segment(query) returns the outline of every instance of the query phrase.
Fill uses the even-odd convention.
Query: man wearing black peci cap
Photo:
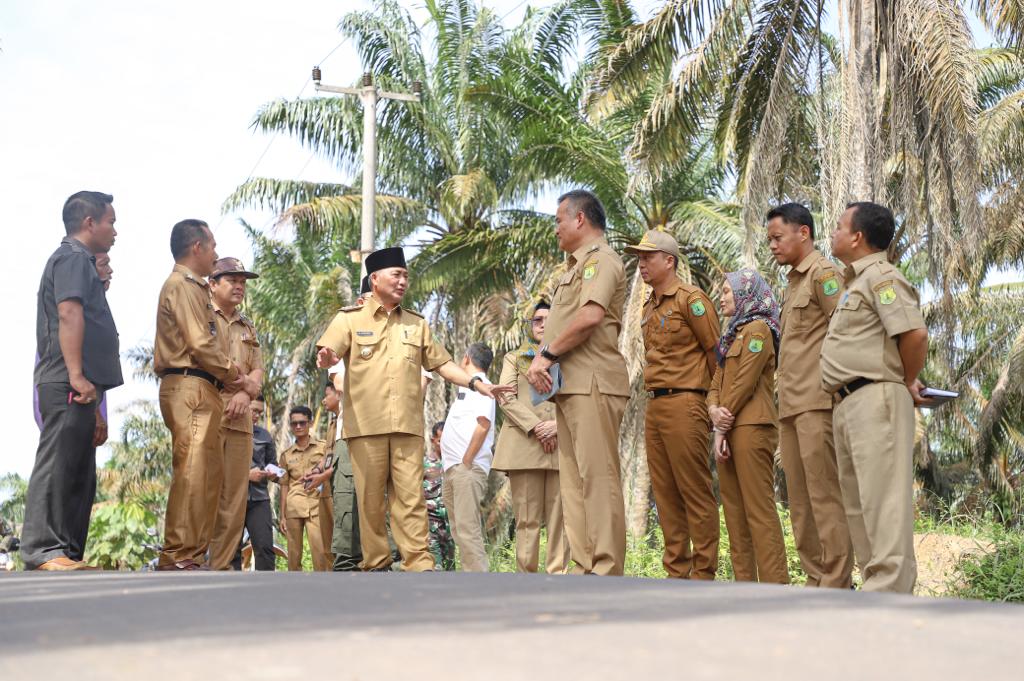
[[[219,391],[224,388],[251,391],[251,381],[229,357],[227,341],[218,333],[206,277],[212,273],[217,259],[213,234],[205,222],[193,219],[180,221],[172,229],[170,244],[175,266],[160,291],[154,349],[154,370],[160,378],[159,398],[161,413],[172,437],[172,476],[165,519],[165,538],[158,565],[160,570],[193,570],[201,568],[210,542],[223,479],[220,427],[224,407]]]
[[[487,385],[452,363],[450,354],[432,335],[423,316],[399,306],[408,286],[408,272],[402,248],[386,248],[368,255],[365,262],[371,288],[363,303],[341,309],[317,343],[319,367],[331,367],[341,360],[345,362],[343,435],[349,446],[356,487],[364,571],[385,569],[392,563],[385,523],[385,498],[389,504],[392,531],[402,557],[403,569],[410,571],[432,570],[435,564],[428,549],[428,523],[422,488],[423,478],[422,455],[424,449],[423,394],[420,370],[436,371],[443,378],[462,387],[468,387],[492,398],[510,391],[506,387]]]

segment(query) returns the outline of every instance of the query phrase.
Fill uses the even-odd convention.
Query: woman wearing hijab
[[[755,270],[745,269],[727,274],[721,297],[722,316],[731,318],[717,348],[718,366],[707,398],[709,413],[714,424],[714,448],[734,573],[736,581],[789,582],[782,530],[774,499],[774,454],[778,441],[777,411],[774,400],[776,359],[780,335],[779,308],[768,285]]]

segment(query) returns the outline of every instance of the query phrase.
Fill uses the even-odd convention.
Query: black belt
[[[209,382],[219,390],[223,390],[225,386],[223,383],[210,373],[200,369],[188,368],[172,368],[164,371],[161,377],[172,375],[193,376],[201,378]]]
[[[646,392],[650,399],[682,393],[695,393],[703,395],[706,395],[706,391],[702,389],[686,388],[656,388]]]
[[[859,378],[841,387],[836,391],[835,395],[838,401],[840,401],[848,397],[861,388],[862,388],[875,382],[864,378]]]

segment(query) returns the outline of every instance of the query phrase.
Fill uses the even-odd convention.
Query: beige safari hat
[[[681,257],[677,241],[669,233],[659,230],[648,230],[643,236],[640,242],[634,246],[628,246],[624,249],[627,253],[636,254],[642,252],[663,252],[675,257],[678,263]]]

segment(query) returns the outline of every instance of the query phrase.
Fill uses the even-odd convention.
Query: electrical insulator
[[[321,80],[322,75],[321,70],[319,66],[315,66],[312,71],[312,80],[318,84]]]
[[[373,78],[371,73],[367,72],[362,75],[362,83],[363,87],[368,87],[372,86],[373,82]]]

